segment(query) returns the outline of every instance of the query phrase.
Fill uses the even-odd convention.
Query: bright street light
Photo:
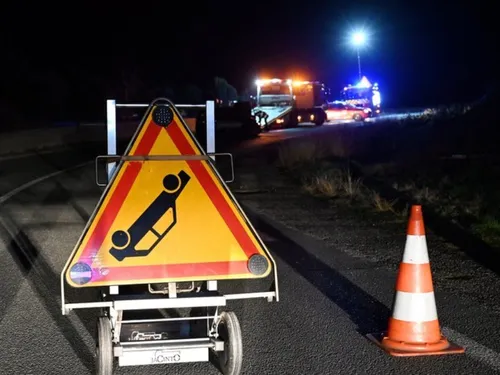
[[[366,40],[366,36],[365,33],[361,32],[355,32],[352,37],[352,41],[355,46],[358,47],[359,47],[365,44]]]
[[[352,44],[355,46],[357,53],[358,65],[358,69],[359,79],[361,79],[362,75],[361,71],[360,52],[360,47],[364,46],[365,45],[367,41],[367,37],[365,32],[363,31],[357,31],[352,34],[351,39]]]

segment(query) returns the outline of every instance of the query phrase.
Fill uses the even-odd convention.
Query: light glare
[[[361,46],[365,44],[366,42],[366,35],[364,32],[360,31],[356,32],[352,35],[352,41],[355,46]]]

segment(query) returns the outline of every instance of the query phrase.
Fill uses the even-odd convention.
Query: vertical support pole
[[[206,153],[215,153],[215,101],[206,101],[206,128],[207,144],[207,148]],[[217,291],[217,281],[216,280],[212,281],[207,281],[207,289],[210,291]],[[215,156],[211,156],[212,160],[215,161]]]
[[[359,48],[357,48],[357,53],[358,67],[358,71],[359,79],[360,81],[362,77],[361,68],[361,64]]]
[[[207,148],[206,153],[215,153],[215,106],[214,101],[206,101],[206,130],[207,144]],[[212,156],[212,159],[215,160],[215,156]]]
[[[116,155],[116,101],[111,99],[112,100],[107,100],[107,155]],[[108,181],[110,181],[114,170],[117,163],[109,163],[107,165]]]
[[[112,100],[107,100],[107,155],[116,155],[117,152],[116,147],[116,101],[111,99]],[[108,184],[110,182],[113,173],[117,163],[107,163]],[[109,295],[119,295],[119,286],[109,286]],[[119,331],[121,327],[119,325],[115,331],[115,335],[118,334],[119,339]],[[121,311],[120,313],[120,321],[121,319]]]

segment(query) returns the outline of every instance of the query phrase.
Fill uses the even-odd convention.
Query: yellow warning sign
[[[83,233],[73,252],[66,273],[66,280],[72,287],[83,287],[209,280],[216,280],[267,277],[271,271],[271,257],[267,250],[215,169],[211,161],[171,103],[154,103],[147,112]]]

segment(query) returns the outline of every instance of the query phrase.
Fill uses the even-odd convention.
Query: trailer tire
[[[234,312],[222,312],[220,316],[220,321],[218,325],[218,330],[219,336],[224,342],[224,351],[220,352],[217,352],[217,357],[219,370],[225,375],[239,375],[242,369],[243,351],[241,328],[238,320]]]
[[[108,317],[102,316],[98,318],[97,325],[96,355],[96,371],[97,375],[113,375],[113,364],[114,358],[113,353],[112,330],[111,323]]]

